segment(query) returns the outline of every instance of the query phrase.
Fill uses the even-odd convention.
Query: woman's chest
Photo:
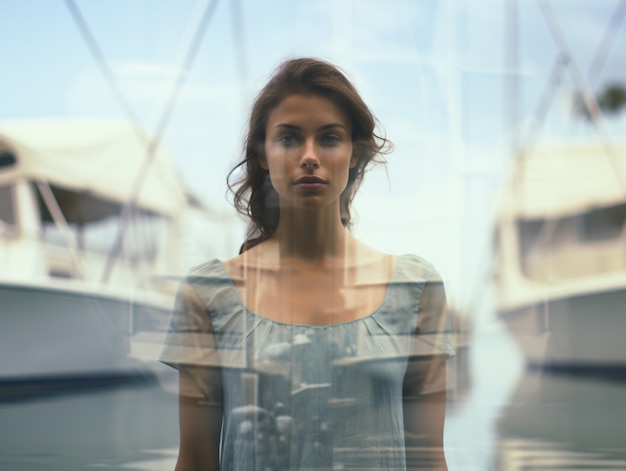
[[[249,276],[237,288],[247,308],[255,313],[277,321],[298,324],[321,325],[344,323],[365,317],[376,311],[383,303],[389,283],[387,276],[378,276],[374,273],[357,276],[347,273],[310,271],[312,272],[287,272],[274,276]]]

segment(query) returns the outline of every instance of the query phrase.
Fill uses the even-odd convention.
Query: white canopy
[[[0,151],[12,153],[16,159],[15,166],[0,166],[0,183],[23,177],[36,180],[43,180],[58,187],[102,198],[122,204],[128,201],[146,160],[150,138],[137,127],[127,121],[98,119],[51,119],[47,120],[21,120],[0,122]],[[171,216],[180,210],[185,200],[185,192],[176,170],[166,150],[160,145],[142,183],[137,202],[139,207]]]
[[[515,216],[529,219],[558,217],[578,213],[594,208],[615,205],[626,201],[626,143],[613,144],[612,149],[616,158],[612,160],[601,142],[569,142],[539,148],[525,156],[512,180],[509,195]]]

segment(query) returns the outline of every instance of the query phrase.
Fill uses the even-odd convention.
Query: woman
[[[380,252],[361,243],[350,234],[351,202],[368,166],[386,150],[389,142],[375,134],[375,118],[346,77],[334,65],[307,58],[284,61],[257,97],[252,110],[243,161],[234,169],[242,169],[242,177],[233,186],[236,208],[250,218],[250,231],[239,256],[224,262],[214,260],[191,270],[180,288],[161,360],[180,369],[180,420],[181,442],[177,470],[287,470],[349,468],[354,469],[446,469],[443,447],[443,427],[445,407],[445,359],[453,353],[448,334],[444,291],[438,275],[430,264],[417,256],[396,256]]]

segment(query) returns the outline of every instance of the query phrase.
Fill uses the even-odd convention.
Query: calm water
[[[521,357],[509,336],[502,329],[477,335],[473,347],[473,386],[467,400],[459,404],[449,417],[447,434],[448,456],[451,470],[501,471],[592,470],[626,470],[626,378],[599,374],[590,375],[540,372],[526,370]]]
[[[13,471],[40,470],[131,469],[159,470],[173,469],[178,441],[176,396],[161,389],[157,383],[148,384],[60,394],[49,397],[32,398],[22,402],[4,402],[0,404],[0,469]]]
[[[494,330],[477,335],[471,353],[472,364],[471,389],[453,396],[447,421],[446,444],[450,471],[585,470],[626,469],[626,382],[609,379],[525,372],[516,349],[503,331]],[[178,443],[176,394],[154,383],[77,390],[65,389],[55,395],[5,398],[0,401],[0,469],[13,471],[114,469],[127,470],[173,470]]]
[[[578,375],[527,373],[521,378],[509,403],[502,411],[502,415],[496,424],[498,460],[497,470],[540,470],[551,469],[574,470],[626,470],[626,410],[624,403],[626,396],[626,381],[607,378],[591,378]]]

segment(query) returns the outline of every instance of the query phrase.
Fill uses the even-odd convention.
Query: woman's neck
[[[321,263],[333,259],[343,259],[346,254],[346,250],[352,239],[350,235],[343,226],[338,212],[327,214],[323,211],[304,211],[300,210],[294,211],[286,210],[281,212],[280,221],[273,238],[278,244],[279,256],[281,260],[292,258],[300,259],[310,263]]]

